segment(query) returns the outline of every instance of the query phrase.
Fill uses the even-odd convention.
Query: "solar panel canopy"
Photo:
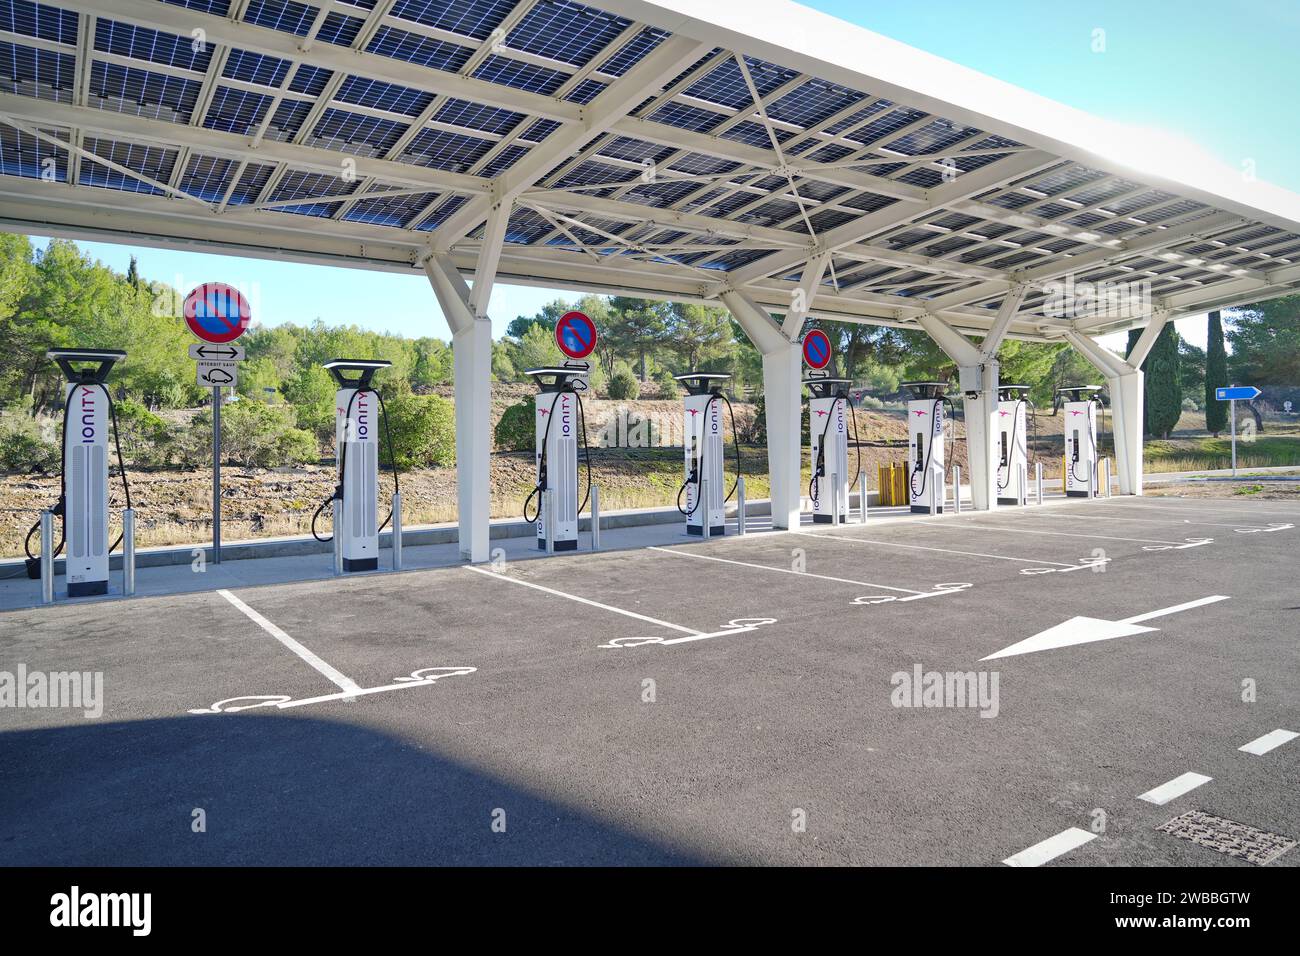
[[[780,0],[710,4],[608,0],[596,6],[561,0],[64,0],[0,0],[0,227],[10,230],[394,271],[417,272],[430,254],[446,255],[468,275],[493,256],[497,281],[711,303],[735,289],[777,314],[800,306],[825,319],[909,326],[927,312],[976,335],[988,331],[1012,289],[1018,294],[1008,333],[1028,339],[1058,338],[1066,329],[1099,334],[1145,323],[1152,310],[1174,317],[1300,291],[1300,198],[1235,171],[1180,173],[1178,157],[1133,159],[1113,126],[853,26]]]

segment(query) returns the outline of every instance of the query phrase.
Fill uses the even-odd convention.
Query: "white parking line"
[[[227,590],[221,588],[216,592],[283,645],[345,692],[357,693],[362,690],[359,685],[326,662],[309,649],[297,641]]]
[[[1109,503],[1110,507],[1129,509],[1140,509],[1179,514],[1187,514],[1260,515],[1293,519],[1300,519],[1300,512],[1263,511],[1255,507],[1256,503],[1243,501],[1235,502],[1225,499],[1165,499],[1176,503],[1168,505],[1145,504],[1130,501]],[[1180,506],[1195,501],[1214,502],[1209,508],[1184,508]],[[1145,500],[1153,501],[1162,500],[1154,497]]]
[[[1178,777],[1140,795],[1136,798],[1155,805],[1162,806],[1204,784],[1210,782],[1213,778],[1194,772],[1187,772]]]
[[[1276,729],[1240,747],[1239,751],[1255,755],[1263,755],[1292,740],[1297,738],[1300,734],[1284,729]]]
[[[501,580],[533,589],[583,604],[691,635],[701,636],[703,632],[683,626],[584,598],[534,583],[517,579],[505,574],[474,566],[467,566],[465,570],[476,572],[497,580]]]
[[[761,570],[797,575],[801,577],[813,578],[868,588],[895,591],[917,595],[927,593],[917,590],[883,585],[822,575],[809,572],[802,572],[791,569],[770,566],[680,551],[658,546],[649,546],[647,550],[651,550],[683,557],[714,561]]]
[[[1013,867],[1038,867],[1095,839],[1098,835],[1076,827],[1072,827],[1038,843],[1003,860],[1002,864]]]
[[[943,553],[963,556],[1012,561],[1023,564],[1051,565],[1072,569],[1089,565],[1074,565],[1063,562],[1050,561],[1033,558],[1023,558],[1001,555],[996,555],[925,546],[913,545],[862,538],[854,538],[822,532],[791,532],[789,533],[813,537],[822,537],[847,542]]]
[[[1133,625],[1155,618],[1230,599],[1230,596],[1218,595],[1207,596],[1207,597],[1121,619],[1118,623]]]
[[[1188,542],[1173,542],[1165,540],[1124,537],[1095,534],[1079,534],[1029,529],[1011,528],[1000,525],[988,525],[957,521],[953,526],[969,529],[999,532],[1019,533],[1121,541],[1149,544],[1166,545],[1174,547],[1181,547]]]
[[[1276,526],[1270,527],[1237,523],[1233,524],[1198,520],[1173,518],[1164,520],[1153,518],[1139,518],[1106,514],[1079,514],[1056,511],[1046,511],[1042,512],[1030,512],[1030,515],[1047,520],[1117,521],[1166,525],[1181,520],[1183,524],[1228,528],[1248,528],[1258,530],[1275,530]]]

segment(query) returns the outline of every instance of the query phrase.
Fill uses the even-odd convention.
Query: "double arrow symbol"
[[[201,345],[194,349],[195,354],[205,358],[210,356],[230,358],[239,355],[240,349],[225,347]]]

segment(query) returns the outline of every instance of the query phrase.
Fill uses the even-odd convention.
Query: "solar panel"
[[[379,156],[385,155],[407,129],[407,125],[390,120],[330,108],[325,110],[313,131],[304,142],[309,145],[356,155]]]
[[[366,48],[368,52],[444,71],[456,72],[467,62],[472,52],[470,48],[414,34],[393,27],[381,26]]]
[[[101,18],[95,21],[95,50],[196,72],[205,72],[212,53],[211,45],[193,42],[191,38],[179,36],[148,28]]]
[[[432,94],[422,90],[356,75],[348,75],[335,93],[335,99],[342,102],[379,109],[392,113],[398,113],[413,117],[419,115],[433,100]]]
[[[110,161],[159,181],[166,182],[170,177],[177,155],[177,150],[119,142],[85,135],[82,144],[85,149]],[[164,190],[90,159],[82,158],[79,180],[81,184],[149,194],[164,194]]]
[[[273,98],[267,94],[260,94],[219,85],[214,91],[212,101],[205,113],[203,123],[205,128],[244,135],[254,131],[262,119]]]
[[[90,92],[100,109],[163,120],[174,123],[188,123],[200,92],[201,84],[197,81],[94,60],[91,71]]]
[[[512,48],[575,66],[583,66],[631,25],[630,21],[569,0],[538,0],[514,29],[508,34],[507,44]]]
[[[72,101],[76,70],[75,55],[23,46],[0,40],[0,91],[47,100],[66,103]]]
[[[196,154],[188,159],[178,187],[209,202],[220,202],[224,196],[230,177],[238,166],[238,161],[233,159]]]
[[[515,6],[515,0],[397,0],[391,10],[391,17],[412,21],[482,41],[488,38]]]
[[[473,74],[474,78],[484,80],[527,92],[548,95],[558,90],[569,78],[568,73],[529,63],[513,60],[503,56],[489,55]]]
[[[290,68],[290,61],[276,57],[238,49],[231,49],[228,54],[222,73],[223,77],[240,80],[268,87],[279,87]]]
[[[0,122],[0,175],[34,179],[44,178],[59,182],[67,182],[67,153],[53,145],[6,124]],[[54,135],[58,138],[67,141],[67,134],[55,131]]]
[[[244,14],[243,21],[300,36],[307,34],[316,16],[317,11],[315,7],[289,0],[251,0]]]
[[[25,0],[0,0],[0,30],[59,43],[73,45],[77,42],[78,16],[76,12],[63,10]]]

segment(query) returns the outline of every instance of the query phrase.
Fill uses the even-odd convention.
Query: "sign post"
[[[1216,399],[1222,401],[1228,401],[1230,405],[1232,476],[1237,478],[1237,423],[1235,411],[1235,404],[1237,400],[1252,401],[1260,395],[1261,391],[1253,386],[1216,387]]]
[[[211,387],[213,408],[213,490],[212,563],[221,564],[221,501],[220,478],[221,454],[220,419],[223,386],[235,387],[237,380],[237,362],[245,357],[243,348],[229,344],[242,335],[251,323],[251,312],[246,298],[236,289],[223,283],[204,283],[191,291],[184,300],[183,316],[191,332],[205,344],[190,345],[189,356],[197,360],[196,375],[198,385]]]

